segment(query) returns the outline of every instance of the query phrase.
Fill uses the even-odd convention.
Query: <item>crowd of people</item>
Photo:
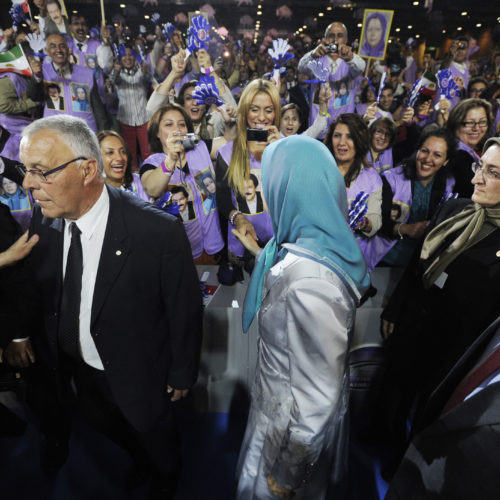
[[[381,327],[387,364],[374,430],[394,445],[386,477],[397,476],[388,496],[395,499],[411,482],[403,474],[422,459],[418,446],[407,442],[447,413],[452,384],[429,414],[435,390],[472,346],[478,360],[477,338],[483,348],[497,338],[496,327],[486,329],[500,314],[495,292],[499,252],[500,156],[500,49],[477,55],[475,40],[458,32],[444,55],[425,52],[420,61],[418,43],[391,38],[386,49],[378,31],[385,32],[385,17],[371,17],[365,46],[354,42],[355,36],[334,19],[315,41],[306,36],[289,39],[287,62],[279,63],[270,55],[271,36],[256,45],[250,36],[212,36],[197,45],[174,26],[151,25],[150,32],[130,33],[122,16],[114,15],[112,24],[90,32],[84,11],[66,16],[59,0],[35,0],[39,22],[4,28],[0,51],[11,54],[19,46],[31,69],[31,76],[10,71],[0,73],[0,204],[2,215],[1,280],[15,282],[19,294],[2,292],[4,325],[13,325],[1,337],[2,359],[14,366],[42,365],[43,395],[54,403],[39,412],[46,445],[45,467],[58,470],[67,455],[69,427],[61,397],[61,380],[74,380],[87,420],[129,452],[139,467],[152,462],[155,472],[151,498],[170,498],[175,489],[177,445],[170,403],[184,397],[196,379],[201,341],[201,300],[194,264],[217,264],[220,284],[227,287],[251,275],[243,319],[245,329],[258,314],[260,332],[258,368],[247,432],[240,456],[238,498],[326,498],[343,489],[346,431],[347,360],[356,307],[375,292],[368,277],[377,266],[403,268],[404,274],[383,313]],[[141,312],[134,321],[117,319],[123,307]],[[497,479],[486,467],[483,486],[488,493]],[[19,296],[34,310],[19,321]],[[30,336],[43,322],[45,333],[31,343]],[[209,100],[199,96],[209,81],[213,85]],[[172,398],[166,403],[161,393],[166,380]],[[170,445],[166,452],[157,445],[160,434]],[[452,495],[453,485],[442,498],[476,498]],[[28,284],[32,267],[38,287]],[[450,476],[459,482],[460,463]],[[434,491],[423,478],[417,487]],[[483,387],[497,382],[490,372]],[[48,394],[56,386],[59,398]],[[149,342],[138,341],[143,331]]]

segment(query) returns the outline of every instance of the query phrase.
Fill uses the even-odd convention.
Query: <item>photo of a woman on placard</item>
[[[90,111],[90,105],[88,97],[88,87],[85,85],[71,84],[72,88],[73,94],[75,98],[73,101],[73,111]]]
[[[361,56],[380,58],[384,57],[385,40],[387,31],[387,18],[381,13],[375,12],[370,14],[366,20],[363,41],[360,52]]]

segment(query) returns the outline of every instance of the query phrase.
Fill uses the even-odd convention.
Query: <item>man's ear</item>
[[[91,158],[86,160],[82,167],[84,175],[84,184],[87,185],[93,182],[99,174],[98,160]]]

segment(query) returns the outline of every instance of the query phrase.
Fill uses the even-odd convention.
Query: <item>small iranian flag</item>
[[[7,72],[12,72],[27,76],[32,76],[31,68],[27,59],[20,45],[17,45],[8,51],[0,53],[0,74]]]

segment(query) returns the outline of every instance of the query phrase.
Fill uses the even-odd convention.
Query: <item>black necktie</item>
[[[75,222],[71,224],[71,241],[68,254],[62,292],[60,311],[58,337],[60,349],[67,354],[71,356],[76,356],[78,351],[79,331],[79,323],[82,279],[83,265],[83,259],[81,242],[80,237],[81,232]]]
[[[82,51],[83,43],[77,43],[78,49],[80,51]]]

